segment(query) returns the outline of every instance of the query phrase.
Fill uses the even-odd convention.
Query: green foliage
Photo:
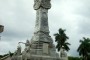
[[[81,60],[81,58],[77,57],[73,57],[69,56],[68,59],[69,60]]]
[[[2,55],[0,55],[0,58],[2,58],[8,55],[11,57],[12,57],[13,53],[12,54],[9,50],[9,53]]]
[[[69,38],[65,33],[66,30],[61,28],[58,30],[58,33],[54,34],[55,38],[55,42],[57,42],[56,48],[57,48],[59,52],[61,48],[62,48],[67,51],[71,50],[70,49],[68,45],[71,45],[67,42],[67,38],[68,40]]]
[[[78,48],[77,51],[78,51],[80,56],[83,56],[83,59],[86,60],[87,60],[88,54],[89,52],[90,54],[90,39],[88,38],[83,37],[83,40],[78,41],[81,43]]]
[[[4,56],[0,55],[0,59],[1,58]]]
[[[0,58],[2,58],[8,55],[9,54],[3,54],[5,55],[0,55]]]
[[[87,60],[90,60],[90,55],[88,55]]]

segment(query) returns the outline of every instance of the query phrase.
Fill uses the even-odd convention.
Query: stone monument
[[[26,40],[26,43],[20,42],[19,41],[19,45],[21,43],[25,44],[25,48],[24,51],[21,52],[21,46],[20,45],[18,46],[16,51],[12,57],[11,56],[11,60],[68,60],[66,58],[67,56],[63,49],[61,50],[60,57],[59,55],[56,51],[55,44],[54,46],[53,41],[50,35],[49,36],[50,31],[49,33],[48,18],[48,11],[51,7],[51,2],[50,4],[51,0],[34,0],[34,7],[33,5],[34,9],[35,11],[36,9],[36,21],[34,34],[29,42],[29,40]]]
[[[51,2],[50,4],[51,0],[34,0],[34,6],[33,6],[36,11],[36,21],[34,34],[30,42],[32,42],[30,44],[30,48],[29,52],[25,52],[25,50],[23,54],[22,52],[22,56],[27,56],[22,58],[24,59],[22,60],[60,60],[58,53],[56,53],[56,49],[54,43],[53,45],[53,41],[50,35],[49,34],[48,18],[48,11],[51,7]]]
[[[22,51],[22,55],[18,55],[19,59],[20,60],[60,60],[59,54],[57,52],[56,54],[56,49],[54,43],[53,45],[53,41],[50,35],[49,36],[50,31],[49,33],[48,19],[48,11],[51,7],[51,2],[50,4],[51,0],[34,0],[34,7],[33,5],[34,9],[35,11],[36,9],[36,21],[34,34],[29,42],[27,39],[26,43],[20,42],[18,43],[22,43],[25,44],[25,48],[23,52]],[[18,60],[15,56],[14,58],[16,58]]]

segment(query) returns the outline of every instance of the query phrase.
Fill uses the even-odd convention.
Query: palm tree
[[[83,40],[78,41],[81,43],[78,48],[77,51],[78,51],[80,56],[82,55],[83,59],[83,60],[87,60],[88,53],[90,53],[90,39],[88,38],[83,37]]]
[[[62,48],[67,51],[71,50],[70,49],[68,45],[70,45],[67,41],[67,39],[69,39],[68,35],[67,37],[65,33],[66,30],[65,30],[61,28],[59,29],[59,33],[54,34],[55,38],[55,42],[57,42],[56,48],[57,48],[59,52],[61,49]]]

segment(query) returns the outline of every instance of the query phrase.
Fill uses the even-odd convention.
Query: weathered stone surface
[[[30,56],[32,56],[32,60],[38,59],[39,60],[59,60],[60,59],[58,53],[56,53],[56,49],[54,43],[53,45],[53,41],[50,35],[49,34],[48,18],[48,9],[52,8],[51,7],[50,0],[35,0],[34,8],[36,11],[36,22],[34,35],[31,40],[31,51],[30,49],[31,52],[29,53],[33,54]]]
[[[52,0],[34,0],[34,9],[36,10],[40,8],[41,7],[45,8],[46,9],[50,9],[51,7],[50,1]]]
[[[51,37],[52,36],[50,36],[47,34],[40,32],[39,33],[35,33],[31,40],[31,44],[32,43],[36,41],[41,41],[51,43],[53,43],[53,41]]]
[[[37,10],[36,11],[36,22],[35,29],[35,33],[40,32],[49,33],[48,20],[48,10],[47,9],[43,9],[42,7]]]
[[[36,41],[40,41],[52,43],[53,42],[51,37],[49,36],[49,32],[48,19],[48,9],[46,9],[41,7],[37,10],[36,11],[36,22],[34,35],[31,40],[31,42]]]

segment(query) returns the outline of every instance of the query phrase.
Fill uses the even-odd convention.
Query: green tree
[[[56,48],[57,48],[59,52],[61,48],[62,48],[67,51],[71,50],[70,49],[69,47],[70,43],[67,42],[67,39],[69,39],[68,35],[67,37],[65,33],[66,30],[61,28],[58,30],[58,33],[54,34],[55,38],[55,42],[57,42]]]
[[[90,55],[88,55],[87,60],[90,60]]]
[[[83,37],[83,39],[79,41],[80,43],[80,44],[77,50],[79,53],[79,55],[83,57],[83,60],[87,60],[88,54],[89,52],[90,54],[90,39],[88,38]]]
[[[81,60],[81,58],[79,57],[68,56],[68,60]]]

